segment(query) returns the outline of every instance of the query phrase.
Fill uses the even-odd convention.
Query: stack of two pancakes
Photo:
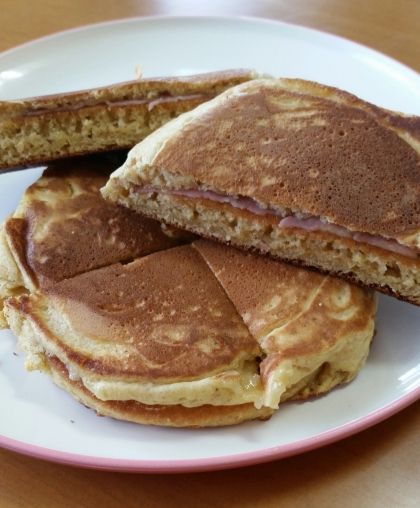
[[[15,214],[4,222],[0,230],[0,301],[3,305],[3,326],[9,326],[18,338],[19,346],[26,351],[26,368],[42,370],[58,385],[70,392],[78,401],[104,415],[145,424],[186,427],[229,425],[252,419],[267,419],[286,400],[324,393],[339,383],[351,380],[364,365],[373,334],[376,298],[373,293],[334,278],[274,261],[172,230],[164,231],[159,223],[104,201],[99,192],[115,166],[101,156],[54,165],[25,193]]]

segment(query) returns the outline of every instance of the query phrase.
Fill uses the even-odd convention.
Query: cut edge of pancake
[[[138,145],[129,153],[126,163],[112,175],[107,185],[102,191],[104,196],[146,215],[189,230],[206,237],[300,265],[314,268],[420,306],[420,259],[416,257],[420,237],[414,226],[419,207],[417,167],[420,148],[419,131],[420,117],[403,115],[377,107],[341,90],[302,80],[271,79],[248,82],[229,90],[214,100],[176,119]],[[357,211],[361,205],[358,196],[341,188],[339,181],[321,178],[317,187],[317,174],[337,174],[328,151],[330,172],[325,170],[322,158],[314,160],[313,174],[308,170],[302,174],[311,191],[300,200],[285,201],[283,188],[288,174],[295,175],[291,167],[277,178],[274,169],[276,165],[263,149],[256,160],[252,149],[230,146],[236,131],[225,118],[226,104],[231,97],[237,97],[238,103],[233,104],[232,110],[240,109],[240,100],[245,96],[259,93],[259,87],[290,92],[298,104],[292,104],[297,116],[306,114],[304,101],[312,96],[322,105],[343,106],[342,123],[349,117],[349,132],[357,130],[357,115],[363,114],[374,133],[378,130],[374,145],[386,148],[390,142],[385,134],[389,134],[398,141],[389,153],[395,156],[394,167],[409,167],[400,179],[415,190],[406,196],[399,191],[400,200],[379,200],[388,192],[372,190],[372,181],[381,180],[381,173],[371,173],[369,145],[364,146],[368,157],[359,164],[366,164],[371,196],[385,206],[384,217],[375,216],[381,206],[366,208],[363,213]],[[166,194],[165,192],[193,190],[218,192],[219,196],[252,199],[263,210],[268,208],[280,215],[263,218],[225,203],[221,207],[209,199]],[[365,239],[356,240],[325,231],[306,231],[303,226],[278,228],[282,216],[300,219],[310,217],[360,237],[373,235],[374,246]],[[243,170],[240,158],[232,168],[224,157],[218,158],[219,143],[243,157]],[[194,152],[192,142],[196,139],[195,128],[214,124],[215,129],[203,131],[203,151]],[[305,200],[319,200],[323,196],[322,203],[334,200],[334,206],[323,209],[311,208]],[[271,163],[259,181],[259,171],[253,171],[252,165],[265,167],[265,156]],[[399,251],[387,250],[386,242],[394,242],[396,247],[408,247]],[[392,191],[392,177],[389,171],[383,178]],[[242,144],[252,136],[245,124]],[[344,206],[336,196],[355,198]],[[337,140],[345,138],[345,128],[336,133]],[[190,147],[191,156],[184,158],[184,146]],[[340,168],[350,167],[347,159],[342,161]],[[215,140],[209,133],[219,132],[223,133]],[[363,203],[369,203],[369,196],[363,194]],[[336,218],[333,212],[335,206],[340,212]],[[358,137],[350,140],[355,144],[365,131]],[[291,163],[299,165],[299,157]],[[268,199],[264,202],[258,200],[264,196]],[[360,171],[353,177],[358,181]],[[401,201],[399,208],[392,204]],[[374,217],[378,224],[371,226]]]
[[[258,216],[246,210],[237,209],[227,203],[219,203],[201,198],[189,199],[182,196],[154,194],[152,200],[148,194],[136,193],[134,189],[129,190],[130,184],[118,182],[113,178],[113,196],[123,205],[151,218],[156,218],[162,222],[186,230],[203,237],[303,267],[315,269],[321,273],[325,273],[419,306],[420,302],[420,260],[406,257],[372,245],[360,243],[348,238],[342,238],[325,231],[314,231],[308,232],[300,228],[278,228],[278,218]]]
[[[106,416],[125,421],[148,425],[194,428],[235,425],[250,420],[267,420],[272,416],[273,409],[265,407],[258,409],[251,403],[223,406],[204,405],[196,407],[185,407],[181,405],[150,405],[131,400],[125,401],[117,401],[113,400],[105,401],[99,399],[80,382],[70,378],[65,365],[56,358],[45,356],[43,372],[58,386],[68,392],[80,403],[89,408],[94,409],[98,416]]]
[[[4,303],[8,298],[28,293],[21,271],[17,265],[14,257],[12,253],[4,231],[4,223],[0,223],[0,257],[1,261],[0,272],[0,330],[8,327],[4,312]]]

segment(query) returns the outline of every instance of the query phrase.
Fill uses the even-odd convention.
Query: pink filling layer
[[[279,224],[279,227],[284,228],[293,228],[295,227],[303,229],[307,231],[326,231],[341,237],[350,238],[357,242],[363,243],[379,247],[385,250],[391,251],[408,257],[415,258],[417,257],[417,250],[403,245],[394,240],[390,240],[380,236],[368,233],[354,232],[344,227],[329,223],[325,223],[316,217],[311,217],[303,219],[299,219],[293,216],[289,216],[282,219]]]
[[[319,218],[314,216],[300,219],[292,215],[280,219],[279,228],[299,228],[308,231],[325,231],[341,237],[353,239],[354,241],[379,247],[385,250],[394,252],[410,258],[417,258],[418,250],[402,245],[395,240],[390,240],[380,236],[368,233],[354,232],[342,226],[324,222]],[[228,203],[236,208],[248,210],[250,212],[262,216],[269,216],[267,215],[282,217],[281,213],[271,208],[263,208],[252,198],[242,196],[235,198],[235,197],[207,190],[206,191],[196,190],[174,190],[149,187],[139,187],[135,190],[142,193],[155,192],[163,194],[179,195],[191,198],[203,198],[222,203]]]
[[[183,100],[206,99],[211,100],[209,99],[214,98],[214,95],[206,94],[192,94],[194,95],[174,96],[169,96],[159,97],[153,100],[148,99],[140,100],[133,100],[127,101],[113,102],[107,101],[107,105],[114,106],[123,106],[133,104],[141,104],[148,103],[148,110],[151,111],[153,107],[159,104],[164,103],[177,102]]]
[[[256,201],[251,198],[242,196],[235,198],[231,196],[217,193],[212,191],[190,190],[178,190],[160,189],[149,187],[144,187],[138,192],[158,192],[162,194],[168,194],[184,196],[192,198],[203,198],[222,203],[228,203],[237,208],[245,209],[255,214],[264,216],[265,215],[275,215],[281,217],[281,213],[271,209],[263,209]]]
[[[97,102],[94,100],[88,100],[82,101],[74,105],[51,109],[39,109],[26,112],[23,116],[36,116],[49,113],[54,113],[75,111],[83,108],[97,105],[118,106],[123,106],[148,104],[148,110],[150,111],[157,105],[162,103],[175,102],[183,100],[205,99],[209,100],[215,97],[214,95],[206,94],[191,94],[193,95],[175,96],[164,96],[153,99],[142,99],[118,101],[105,101],[102,103]]]

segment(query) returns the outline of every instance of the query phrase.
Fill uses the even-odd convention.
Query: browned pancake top
[[[327,276],[224,246],[217,245],[207,240],[201,240],[193,244],[205,258],[256,339],[261,342],[265,352],[273,354],[278,353],[282,360],[308,357],[333,348],[338,343],[349,335],[364,332],[375,314],[376,302],[373,293],[338,279]],[[267,370],[265,362],[260,366]]]
[[[81,352],[80,348],[62,343],[61,347],[71,362],[91,371],[118,377],[148,380],[189,380],[238,367],[243,360],[258,356],[259,348],[230,301],[198,252],[189,245],[154,254],[127,265],[115,265],[85,274],[50,287],[46,291],[56,309],[67,319],[73,329],[87,337],[83,347],[91,352]]]
[[[74,162],[58,164],[45,172],[42,178],[26,190],[25,199],[28,205],[24,218],[13,218],[6,223],[6,231],[21,261],[32,275],[35,285],[42,287],[87,271],[121,261],[128,260],[171,247],[175,243],[163,232],[159,222],[145,218],[129,210],[104,200],[99,191],[116,165],[103,158],[97,158],[78,159]]]
[[[420,139],[420,119],[405,119],[396,115],[386,118],[386,112],[354,98],[358,107],[351,106],[351,101],[341,100],[338,92],[333,99],[284,89],[264,81],[256,81],[241,86],[241,93],[229,94],[213,108],[183,126],[164,146],[153,161],[154,165],[179,173],[193,176],[196,180],[228,193],[249,196],[272,206],[294,207],[317,216],[327,217],[331,222],[346,226],[353,230],[372,232],[392,237],[419,229],[420,225],[420,155],[412,146],[401,138],[396,132],[403,124],[415,138]]]
[[[257,339],[277,326],[282,326],[299,313],[308,300],[320,286],[325,276],[309,270],[301,269],[285,263],[272,260],[206,240],[195,241],[193,246],[202,254],[238,310],[253,335]],[[348,283],[340,282],[344,286]]]

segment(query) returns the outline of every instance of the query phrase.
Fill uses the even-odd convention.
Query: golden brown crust
[[[285,263],[275,263],[266,257],[240,251],[221,244],[202,239],[191,244],[204,258],[238,310],[254,337],[258,340],[272,329],[278,326],[282,326],[294,316],[300,312],[307,301],[312,298],[324,281],[325,277],[312,271],[299,269]],[[317,313],[322,315],[324,309],[318,309]],[[317,347],[315,336],[313,346]]]
[[[420,154],[392,125],[406,128],[412,138],[418,135],[418,119],[388,115],[382,110],[355,98],[353,103],[347,98],[351,95],[325,87],[328,92],[322,97],[315,85],[307,82],[305,92],[290,90],[279,80],[278,86],[274,80],[258,80],[238,86],[213,101],[214,106],[185,124],[167,140],[150,164],[175,173],[192,176],[197,181],[229,194],[248,196],[273,207],[298,209],[317,216],[327,217],[330,221],[357,231],[370,232],[394,238],[420,230]],[[311,84],[316,90],[311,95]]]
[[[27,257],[28,244],[27,243],[27,233],[28,229],[26,220],[24,219],[11,217],[4,222],[4,232],[8,245],[16,263],[24,277],[27,286],[32,289],[38,287],[38,283],[36,275],[28,262]],[[1,264],[4,260],[0,260]]]
[[[191,244],[202,254],[257,341],[275,328],[286,327],[299,315],[299,333],[293,332],[299,337],[298,348],[287,349],[286,344],[282,344],[281,354],[283,358],[301,357],[306,354],[310,354],[324,347],[329,348],[342,337],[366,328],[366,323],[371,319],[376,307],[372,292],[365,291],[356,286],[344,284],[339,279],[310,270],[303,270],[286,263],[275,263],[268,258],[250,253],[244,254],[242,251],[202,239]],[[344,307],[346,311],[357,309],[357,319],[349,313],[350,320],[345,319],[336,321],[334,316],[338,316]],[[264,341],[264,351],[275,351],[268,341]],[[322,333],[312,331],[315,324],[321,328]],[[304,341],[305,332],[311,337],[308,341]]]
[[[348,367],[356,360],[356,366],[361,359],[350,349],[344,352],[336,351],[351,344],[359,354],[362,349],[367,353],[368,340],[372,333],[377,300],[374,294],[351,284],[345,284],[337,278],[324,276],[283,263],[276,263],[265,258],[203,240],[198,240],[193,245],[204,257],[264,352],[264,358],[259,367],[263,386],[269,385],[271,377],[281,378],[286,367],[306,370],[310,373],[321,366],[324,359],[334,365],[332,379],[341,371],[341,379],[351,379],[358,367]],[[315,392],[316,385],[307,392]],[[322,381],[317,389],[322,391]]]

